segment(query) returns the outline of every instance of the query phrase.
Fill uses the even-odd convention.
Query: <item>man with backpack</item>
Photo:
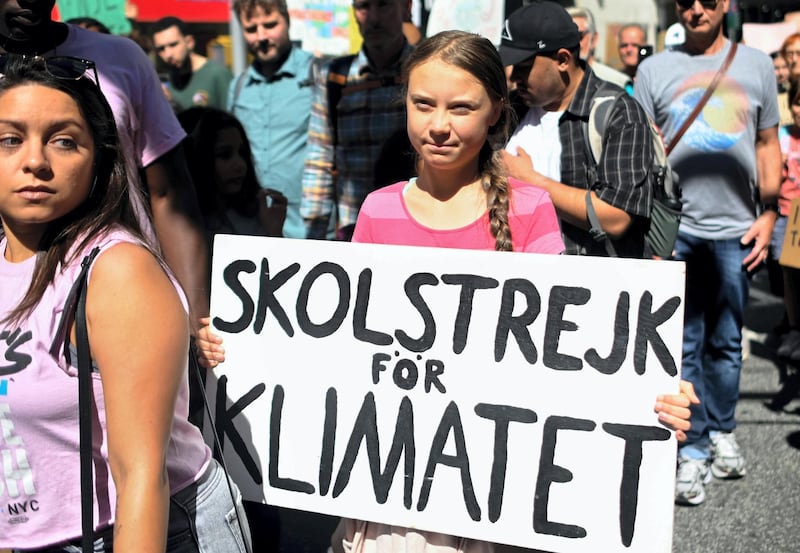
[[[560,219],[567,254],[610,256],[609,242],[617,256],[646,258],[651,255],[646,240],[653,200],[652,171],[654,152],[650,124],[642,108],[619,87],[599,79],[579,56],[581,34],[565,8],[554,2],[535,1],[515,11],[506,19],[500,50],[501,57],[507,66],[513,66],[511,78],[529,108],[505,149],[504,159],[510,175],[543,188],[550,194]],[[600,157],[595,161],[587,137],[587,126],[596,96],[610,92],[614,98],[605,129]],[[592,212],[598,217],[594,233],[590,219]]]
[[[286,196],[288,203],[283,235],[289,238],[305,238],[305,226],[300,214],[300,207],[302,192],[301,182],[306,151],[312,92],[311,66],[314,61],[313,55],[292,45],[289,34],[289,11],[285,0],[233,0],[232,8],[235,16],[239,18],[244,39],[253,58],[251,66],[231,82],[228,97],[228,108],[242,123],[250,143],[258,180],[262,187],[277,190]]]
[[[745,460],[733,432],[736,426],[735,411],[739,393],[743,315],[749,292],[749,274],[765,261],[776,216],[782,164],[777,129],[779,119],[776,84],[769,56],[751,48],[733,43],[724,37],[723,28],[729,0],[675,0],[676,12],[685,32],[684,44],[644,60],[637,73],[635,97],[661,128],[674,150],[669,159],[680,176],[684,199],[683,213],[674,258],[686,262],[687,277],[682,367],[683,377],[692,382],[702,403],[692,408],[691,429],[680,449],[676,488],[676,503],[696,506],[706,499],[706,486],[712,474],[719,479],[741,478],[746,474]]]
[[[405,105],[401,97],[401,66],[412,50],[403,33],[403,24],[410,15],[411,0],[354,0],[352,7],[363,41],[363,47],[357,54],[334,59],[319,75],[316,82],[308,140],[308,150],[303,177],[303,197],[301,211],[307,227],[307,237],[315,239],[334,238],[342,240],[350,240],[361,204],[368,193],[378,187],[408,178],[414,174],[414,157],[407,139]]]

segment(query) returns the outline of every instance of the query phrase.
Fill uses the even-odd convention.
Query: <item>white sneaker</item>
[[[745,462],[740,450],[739,446],[733,433],[720,432],[716,432],[710,435],[711,455],[712,460],[711,471],[716,478],[721,479],[734,479],[743,477],[746,473]]]
[[[711,474],[709,470],[707,461],[703,459],[692,459],[687,457],[679,456],[677,474],[675,500],[676,504],[692,506],[699,505],[705,501],[705,485],[711,480]]]

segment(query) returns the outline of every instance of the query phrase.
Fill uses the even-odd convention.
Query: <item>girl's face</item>
[[[67,94],[42,85],[25,84],[0,93],[0,216],[6,226],[13,225],[24,232],[44,233],[47,224],[71,212],[88,197],[92,181],[95,150],[92,134],[76,102]]]
[[[475,172],[479,153],[487,138],[489,128],[497,122],[501,114],[502,103],[491,99],[482,83],[468,72],[438,59],[432,59],[413,68],[409,74],[406,100],[407,104],[407,125],[410,141],[420,156],[423,166],[432,169],[466,169]]]
[[[776,80],[779,85],[783,85],[789,81],[789,68],[786,61],[781,54],[777,54],[773,59],[773,64]]]
[[[790,106],[791,114],[792,112],[793,122],[794,126],[800,128],[800,97],[796,97],[792,102]]]
[[[233,195],[239,192],[246,176],[248,167],[246,159],[246,146],[239,130],[235,127],[230,126],[222,129],[218,132],[214,147],[214,156],[215,178],[218,193],[223,196]]]

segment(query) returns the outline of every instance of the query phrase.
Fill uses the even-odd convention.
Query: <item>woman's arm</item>
[[[187,317],[175,288],[152,254],[140,246],[124,243],[112,247],[97,258],[89,284],[87,299],[87,320],[92,354],[100,370],[105,398],[110,469],[117,489],[114,547],[117,552],[164,553],[168,519],[170,489],[166,467],[166,455],[178,388],[187,366],[189,326]]]

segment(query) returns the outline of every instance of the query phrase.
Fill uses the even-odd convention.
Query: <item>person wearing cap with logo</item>
[[[620,256],[645,257],[645,236],[652,199],[651,188],[648,184],[648,173],[653,153],[647,118],[641,107],[626,94],[620,96],[610,115],[602,155],[597,164],[596,179],[590,179],[586,168],[594,165],[583,138],[584,126],[588,119],[593,99],[601,85],[619,92],[623,89],[599,79],[579,55],[581,34],[565,8],[554,2],[537,0],[513,12],[505,22],[500,52],[504,65],[513,67],[511,78],[529,108],[505,149],[504,158],[510,176],[542,187],[550,194],[560,219],[567,254],[607,256],[605,245],[590,235],[586,204],[586,190],[592,190],[591,201],[603,228]]]
[[[688,120],[692,121],[669,156],[670,164],[680,176],[683,209],[674,258],[686,262],[687,277],[682,368],[682,376],[693,383],[702,403],[692,410],[692,428],[680,450],[676,489],[676,503],[696,506],[706,500],[705,486],[713,475],[719,479],[741,478],[746,472],[745,460],[733,432],[742,361],[742,330],[744,309],[749,293],[749,275],[765,261],[777,215],[782,163],[778,134],[779,115],[776,83],[770,58],[764,52],[728,41],[722,31],[729,0],[675,0],[676,13],[685,31],[685,43],[645,60],[639,67],[634,95],[662,130],[668,144]],[[703,98],[708,90],[712,92],[703,108]]]

